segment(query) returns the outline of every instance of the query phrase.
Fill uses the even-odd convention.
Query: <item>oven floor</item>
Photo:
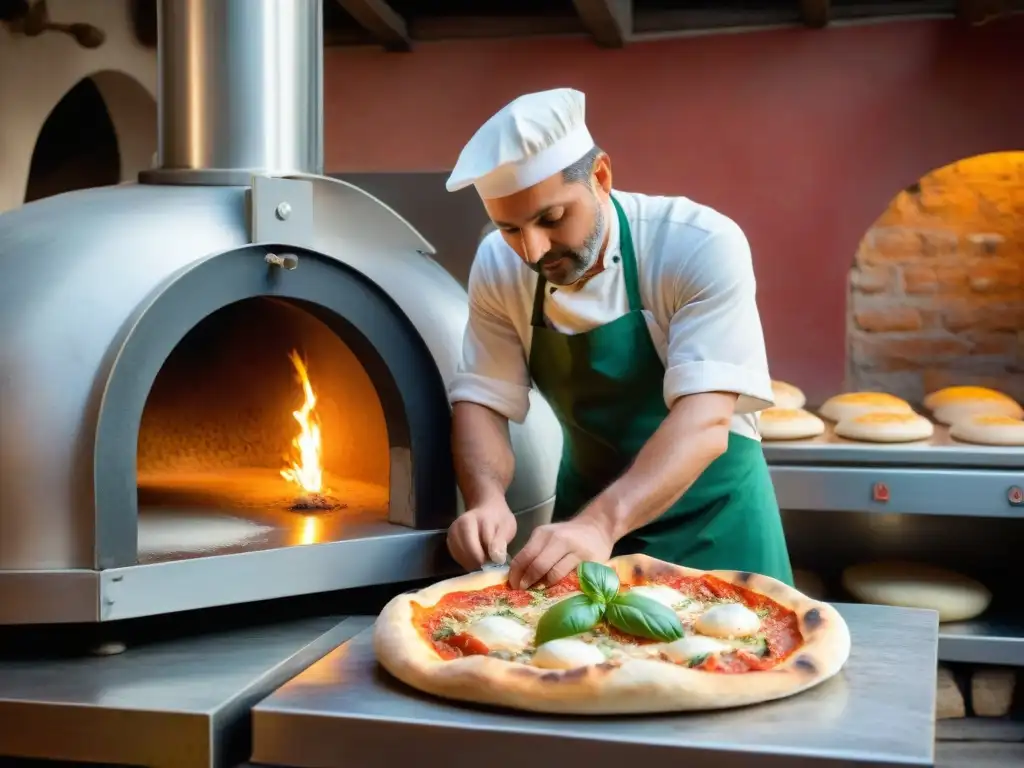
[[[336,508],[317,510],[295,509],[300,496],[276,469],[243,469],[206,473],[139,473],[138,563],[143,564],[222,554],[230,554],[383,535],[394,528],[388,522],[388,488],[379,485],[329,476],[325,479],[328,491],[324,496]]]

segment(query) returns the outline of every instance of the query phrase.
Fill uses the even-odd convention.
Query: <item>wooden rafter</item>
[[[599,46],[613,48],[624,47],[632,32],[633,6],[632,0],[573,0],[578,15],[584,26]]]
[[[385,0],[335,0],[362,28],[366,30],[389,51],[410,51],[412,46],[405,19],[391,8]]]
[[[800,0],[800,9],[803,22],[808,28],[819,29],[826,27],[829,23],[831,13],[830,0]]]
[[[957,15],[963,20],[973,25],[981,25],[997,18],[1010,11],[1009,3],[1005,0],[957,0]]]

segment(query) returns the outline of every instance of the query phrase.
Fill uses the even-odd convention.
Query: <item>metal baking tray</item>
[[[492,768],[563,768],[568,765],[680,765],[725,768],[832,768],[840,766],[933,766],[937,615],[929,611],[861,605],[836,605],[851,627],[853,652],[843,672],[814,689],[781,701],[724,711],[634,717],[591,717],[548,716],[460,704],[420,694],[392,678],[376,664],[369,628],[303,672],[253,709],[253,764],[311,768],[352,768],[411,765],[437,758],[448,768],[474,768],[482,764]]]
[[[930,440],[896,444],[870,443],[848,440],[834,435],[833,424],[828,424],[827,432],[818,437],[804,440],[782,441],[763,441],[764,454],[770,464],[824,465],[847,464],[882,466],[910,466],[936,468],[980,468],[1001,469],[1012,468],[1024,470],[1024,447],[983,446],[960,442],[950,437],[948,426],[936,425],[934,434]]]

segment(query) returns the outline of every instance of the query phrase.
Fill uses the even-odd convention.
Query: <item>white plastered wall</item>
[[[105,44],[94,50],[83,49],[69,36],[55,32],[48,32],[34,38],[12,35],[0,24],[0,212],[19,206],[23,203],[34,146],[40,131],[50,113],[68,91],[84,78],[91,76],[104,99],[118,138],[122,181],[133,181],[140,170],[150,167],[157,144],[156,76],[156,52],[143,47],[133,38],[127,0],[48,0],[51,20],[65,23],[85,22],[102,29],[106,35]]]

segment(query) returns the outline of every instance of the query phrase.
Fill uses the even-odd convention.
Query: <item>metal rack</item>
[[[984,518],[1024,522],[1024,448],[979,446],[960,443],[951,438],[946,427],[938,426],[931,440],[908,444],[872,444],[849,441],[835,435],[831,428],[822,436],[806,440],[763,443],[769,465],[781,509],[788,510]],[[974,621],[940,625],[939,660],[1018,666],[1024,667],[1024,617],[1019,608],[1008,614],[999,612],[998,605]]]

